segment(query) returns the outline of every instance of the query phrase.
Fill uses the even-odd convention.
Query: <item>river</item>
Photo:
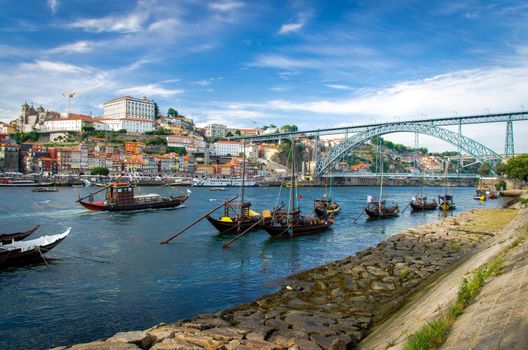
[[[27,188],[0,188],[0,233],[26,230],[39,223],[41,227],[33,236],[62,233],[68,225],[72,227],[70,236],[46,256],[53,259],[48,264],[0,270],[0,349],[40,349],[89,341],[110,336],[119,331],[144,329],[162,322],[169,322],[206,312],[213,312],[251,300],[278,289],[283,278],[293,273],[351,255],[407,228],[438,220],[442,215],[450,215],[476,207],[501,207],[503,200],[473,201],[474,188],[450,188],[458,208],[453,213],[429,212],[411,214],[409,209],[398,218],[379,221],[367,221],[365,215],[352,224],[365,205],[367,195],[376,195],[378,187],[337,187],[333,198],[341,204],[342,211],[331,229],[321,234],[286,240],[271,240],[264,231],[251,232],[226,250],[221,245],[234,236],[219,236],[208,222],[203,221],[166,246],[159,243],[226,199],[238,194],[238,189],[215,193],[205,188],[192,188],[192,193],[184,207],[173,210],[149,211],[129,213],[89,212],[75,202],[79,189],[63,188],[53,193],[33,193]],[[255,210],[269,209],[277,202],[279,187],[248,188],[246,193]],[[386,187],[387,198],[397,201],[402,209],[421,188],[412,187]],[[321,197],[323,188],[301,188],[303,212],[311,211],[314,197]],[[146,193],[176,194],[185,192],[185,188],[143,187],[139,191]],[[430,197],[434,198],[443,192],[443,188],[429,188]],[[282,189],[280,200],[288,203],[288,189]],[[92,189],[80,189],[81,195],[89,193]]]

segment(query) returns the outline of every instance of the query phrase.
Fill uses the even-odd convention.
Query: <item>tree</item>
[[[95,131],[95,127],[91,125],[83,125],[81,129],[84,132],[91,132]]]
[[[121,129],[116,132],[119,134],[126,134],[127,133],[126,129]]]
[[[228,133],[227,131],[226,137],[233,137],[233,135],[231,131],[229,131]]]
[[[236,135],[241,136],[241,132],[238,128],[235,132]]]
[[[171,108],[168,109],[167,115],[171,117],[177,117],[178,115],[177,109],[176,111],[175,109],[171,107]]]
[[[495,172],[500,175],[504,175],[506,172],[506,168],[507,168],[506,164],[501,162],[502,163],[498,163],[495,168]]]
[[[295,125],[290,125],[286,124],[281,127],[281,130],[284,132],[294,132],[298,131],[298,127]]]
[[[107,176],[109,173],[109,169],[105,167],[94,167],[91,171],[91,175],[100,175]]]
[[[159,112],[159,108],[156,102],[154,102],[154,113],[155,119],[159,119],[161,116]]]
[[[508,160],[508,162],[506,165],[506,173],[510,179],[515,179],[524,181],[528,181],[528,154],[522,154],[524,155],[515,156]]]
[[[479,172],[481,176],[484,176],[489,175],[491,168],[488,162],[486,161],[484,162],[483,162],[479,169]]]
[[[170,153],[175,152],[173,153],[178,153],[180,155],[186,155],[187,153],[185,147],[167,147],[167,152]]]
[[[167,141],[165,137],[154,137],[156,138],[151,138],[146,141],[146,145],[166,145],[167,143]]]

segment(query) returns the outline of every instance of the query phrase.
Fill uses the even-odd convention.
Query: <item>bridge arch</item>
[[[460,134],[447,129],[427,124],[416,124],[411,123],[407,124],[386,124],[370,128],[362,132],[357,133],[347,139],[341,143],[332,148],[326,156],[320,158],[317,164],[317,176],[321,176],[327,168],[331,165],[346,152],[360,144],[364,143],[373,137],[386,134],[401,132],[409,132],[429,135],[443,140],[460,148],[474,157],[479,162],[487,161],[491,163],[496,163],[500,161],[501,156],[492,150],[482,144]]]

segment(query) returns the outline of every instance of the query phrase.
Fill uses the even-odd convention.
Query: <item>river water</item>
[[[33,236],[62,233],[67,225],[73,227],[70,236],[46,256],[54,259],[48,264],[0,270],[0,349],[38,349],[89,341],[110,336],[119,331],[144,329],[161,322],[169,322],[201,313],[218,311],[227,307],[247,302],[279,288],[282,279],[293,273],[351,255],[407,228],[438,220],[445,214],[438,211],[411,214],[409,208],[399,218],[379,221],[367,221],[365,215],[352,224],[365,205],[367,195],[376,195],[377,187],[335,187],[334,199],[341,203],[342,211],[331,229],[321,234],[286,240],[271,240],[264,231],[251,232],[226,250],[221,246],[233,236],[219,236],[206,219],[167,245],[159,243],[226,199],[238,194],[238,189],[215,193],[205,188],[192,188],[191,196],[182,209],[125,213],[89,212],[75,202],[79,189],[63,188],[54,193],[33,193],[27,188],[0,188],[0,233],[26,230],[37,224],[42,226]],[[474,188],[450,188],[458,207],[453,214],[476,207],[501,207],[502,199],[483,203],[473,200]],[[255,210],[270,209],[277,201],[279,188],[250,188],[246,192]],[[388,187],[384,189],[389,199],[396,199],[402,209],[420,189],[411,187]],[[305,213],[311,211],[313,197],[321,197],[323,188],[303,188],[300,203]],[[177,194],[186,188],[145,187],[138,189],[144,193]],[[440,188],[428,188],[429,196],[433,199],[444,190]],[[279,199],[288,204],[288,189],[282,189]],[[81,194],[87,194],[90,189],[80,189]]]

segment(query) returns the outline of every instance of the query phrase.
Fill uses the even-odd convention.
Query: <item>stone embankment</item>
[[[404,304],[408,298],[437,277],[465,260],[478,247],[493,236],[517,214],[516,210],[477,209],[427,225],[407,230],[351,257],[290,276],[286,284],[280,291],[260,298],[251,303],[232,308],[215,314],[202,315],[170,324],[161,324],[147,330],[119,333],[108,339],[90,343],[74,345],[69,349],[151,349],[155,350],[170,349],[343,349],[352,348],[367,335],[372,326],[379,323]]]

